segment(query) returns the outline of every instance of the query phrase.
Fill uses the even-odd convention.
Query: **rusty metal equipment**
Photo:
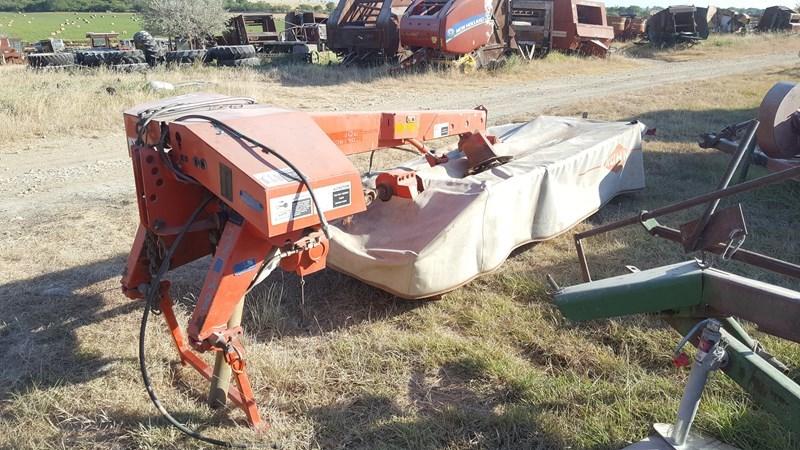
[[[341,0],[331,14],[326,24],[328,41],[328,47],[340,56],[344,64],[370,64],[396,61],[401,53],[400,38],[398,29],[400,18],[411,3],[411,0]]]
[[[234,16],[229,19],[227,25],[228,28],[218,40],[219,45],[252,45],[257,46],[269,42],[276,42],[280,40],[279,33],[275,22],[274,15],[269,13],[247,13]]]
[[[770,89],[763,99],[758,111],[759,126],[757,130],[755,144],[745,156],[742,177],[746,176],[750,164],[761,165],[774,172],[793,167],[800,166],[800,86],[790,82],[779,82]],[[706,133],[700,136],[699,145],[703,148],[713,148],[734,155],[741,141],[741,134],[749,122],[730,125],[718,132]]]
[[[735,260],[796,279],[800,278],[800,265],[747,250],[742,247],[749,233],[740,204],[719,209],[721,199],[800,176],[800,164],[753,180],[732,184],[736,174],[745,171],[746,156],[754,147],[759,122],[755,120],[746,123],[732,159],[716,190],[690,199],[641,213],[633,217],[600,226],[574,236],[579,262],[585,283],[561,289],[550,276],[554,290],[553,299],[563,315],[571,320],[580,321],[636,314],[657,314],[684,336],[674,353],[674,363],[678,366],[693,366],[674,425],[656,424],[653,438],[666,445],[646,447],[691,449],[728,447],[691,434],[690,430],[709,374],[719,369],[753,396],[753,400],[772,413],[792,432],[800,434],[800,385],[788,376],[788,369],[747,333],[736,318],[754,323],[760,331],[795,342],[800,342],[797,324],[800,319],[800,292],[726,272],[713,266]],[[652,235],[681,244],[686,252],[700,252],[700,259],[642,271],[631,267],[632,273],[593,282],[582,242],[587,238],[638,223]],[[677,229],[662,225],[656,218],[705,204],[706,208],[700,218],[682,225]],[[680,350],[689,341],[699,349],[693,364]]]
[[[732,9],[725,9],[721,8],[717,9],[710,22],[711,31],[717,33],[745,33],[751,20],[750,16],[746,14],[738,12]]]
[[[25,60],[25,55],[23,51],[23,47],[20,39],[16,39],[5,37],[0,37],[0,65],[7,64],[23,64]]]
[[[582,54],[602,57],[606,55],[610,43],[614,37],[613,29],[607,25],[607,20],[604,2],[600,1],[578,0],[554,0],[554,16],[552,48],[558,50],[574,51]]]
[[[89,40],[90,46],[94,49],[118,49],[120,46],[119,33],[93,32],[88,32],[85,37]]]
[[[330,246],[328,224],[364,212],[371,198],[412,197],[421,189],[412,170],[381,173],[376,192],[362,187],[361,175],[346,156],[406,144],[418,150],[432,167],[447,160],[430,152],[424,141],[459,135],[464,151],[487,157],[496,138],[486,135],[486,110],[340,113],[305,113],[256,104],[251,99],[205,94],[193,94],[140,106],[125,112],[125,125],[135,177],[140,223],[122,279],[122,291],[130,298],[146,300],[140,339],[140,360],[143,377],[156,406],[174,424],[189,435],[198,436],[170,417],[155,397],[146,371],[144,338],[149,312],[160,313],[165,319],[183,364],[191,366],[210,381],[227,364],[237,384],[226,393],[229,399],[244,412],[251,426],[263,425],[246,370],[246,358],[240,338],[243,331],[235,319],[244,295],[276,268],[306,276],[324,268]],[[173,269],[208,255],[212,258],[185,335],[173,312],[169,283],[164,277]],[[203,353],[216,354],[218,363],[214,371],[199,355]]]
[[[34,52],[39,53],[57,53],[62,52],[66,50],[66,45],[62,39],[56,39],[51,38],[47,39],[43,39],[33,44]]]
[[[326,24],[328,20],[328,15],[314,12],[291,12],[286,14],[285,20],[284,40],[291,41],[301,41],[310,44],[317,44],[324,45],[327,40],[327,31]]]
[[[229,46],[252,45],[258,54],[267,56],[272,55],[284,55],[288,54],[301,57],[310,62],[319,62],[319,53],[326,50],[326,27],[327,15],[310,12],[291,12],[286,14],[284,18],[276,18],[272,13],[248,13],[235,16],[228,20],[228,29],[220,36],[216,40],[219,45]],[[285,23],[284,31],[278,31],[276,21],[281,20]]]
[[[776,32],[780,31],[796,33],[800,31],[800,13],[790,8],[783,6],[773,6],[765,9],[756,26],[756,30],[762,32]]]
[[[636,15],[622,15],[618,16],[608,16],[607,19],[608,23],[614,30],[614,40],[621,41],[627,41],[637,39],[643,37],[645,33],[646,20],[635,16]]]
[[[431,61],[453,61],[467,59],[478,67],[490,66],[514,51],[529,59],[553,49],[578,52],[587,55],[604,56],[614,35],[612,27],[607,26],[604,2],[585,0],[496,0],[492,1],[472,0],[463,1],[449,0],[415,0],[406,11],[400,23],[400,35],[402,44],[412,52],[401,61],[402,66],[412,66]]]
[[[546,55],[550,51],[553,28],[553,5],[552,1],[528,0],[510,0],[508,15],[508,48],[517,51],[525,60]]]
[[[691,44],[708,38],[709,32],[709,23],[715,12],[716,8],[712,7],[706,8],[691,6],[671,6],[651,16],[647,21],[645,35],[652,44],[663,47],[686,43]]]

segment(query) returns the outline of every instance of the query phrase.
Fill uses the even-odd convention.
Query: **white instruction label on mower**
[[[269,201],[270,208],[269,212],[271,225],[278,225],[316,214],[311,196],[307,190],[299,193],[275,198]],[[313,189],[320,208],[325,212],[350,205],[352,201],[351,188],[351,183],[346,182],[337,184]]]
[[[301,182],[301,180],[297,173],[291,168],[287,167],[287,168],[278,169],[254,174],[253,177],[265,186],[270,187],[278,186],[292,182]]]
[[[433,126],[433,138],[439,138],[444,137],[449,135],[449,124],[447,123],[438,123]]]

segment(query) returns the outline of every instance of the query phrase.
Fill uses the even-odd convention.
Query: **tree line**
[[[65,11],[74,12],[103,12],[107,11],[120,12],[141,12],[144,8],[145,0],[0,0],[0,11],[9,12],[61,12]],[[227,0],[223,3],[226,10],[237,12],[259,11],[280,12],[287,12],[295,10],[323,12],[331,13],[337,4],[330,0],[325,5],[319,4],[312,5],[308,4],[302,4],[295,6],[283,4],[273,4],[261,1],[252,2],[245,0]]]
[[[13,12],[21,11],[28,12],[50,12],[59,11],[82,12],[102,12],[106,11],[121,12],[139,12],[144,8],[145,0],[0,0],[0,11]],[[258,11],[285,12],[296,10],[323,12],[331,13],[337,4],[333,1],[328,1],[325,5],[317,4],[302,4],[295,6],[284,4],[273,4],[262,1],[234,0],[227,0],[223,3],[226,10],[238,12]],[[657,7],[626,6],[628,7],[608,7],[606,12],[610,15],[634,15],[647,18],[652,12],[662,9]],[[751,15],[760,15],[764,9],[756,8],[745,8],[736,10]]]

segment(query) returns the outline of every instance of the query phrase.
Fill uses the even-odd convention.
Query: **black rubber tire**
[[[105,51],[88,51],[80,52],[78,59],[81,65],[91,67],[136,64],[145,63],[146,59],[144,53],[139,50],[129,50],[123,51],[107,50]]]
[[[109,52],[108,59],[110,65],[123,65],[145,63],[147,62],[144,53],[140,50],[130,50],[126,51],[117,51]]]
[[[187,50],[171,51],[166,53],[166,62],[169,64],[193,64],[198,61],[205,61],[208,52],[204,49],[197,49],[195,50]]]
[[[240,60],[256,57],[256,48],[252,45],[237,45],[235,46],[219,46],[208,49],[208,57],[210,60],[223,61]]]
[[[217,63],[220,66],[238,67],[253,66],[257,66],[262,63],[261,58],[257,57],[253,57],[249,58],[229,60],[218,60]]]
[[[163,58],[162,50],[161,49],[154,38],[149,32],[143,30],[134,34],[134,41],[135,47],[143,52],[147,63],[152,67],[155,67]]]
[[[147,61],[145,60],[144,53],[140,50],[126,50],[122,51],[107,52],[108,64],[115,66],[127,64],[139,64]]]
[[[79,51],[77,59],[80,65],[90,67],[97,67],[110,64],[111,53],[115,52],[112,50],[89,50],[85,51]]]
[[[75,64],[75,55],[72,53],[35,53],[28,55],[28,63],[30,67],[38,68],[49,67],[67,67]]]

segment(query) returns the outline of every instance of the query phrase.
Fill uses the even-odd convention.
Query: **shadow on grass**
[[[346,66],[332,60],[325,64],[311,64],[302,62],[289,58],[273,58],[255,69],[272,77],[284,86],[297,87],[332,86],[349,83],[369,83],[386,78],[401,76],[392,72],[392,64],[377,64],[365,66]]]
[[[343,274],[327,269],[302,279],[295,274],[280,272],[274,273],[253,291],[245,305],[244,325],[248,332],[262,339],[303,335],[318,335],[362,324],[383,321],[425,305],[426,301],[402,299]]]
[[[14,364],[4,364],[0,370],[0,398],[7,398],[12,392],[23,392],[32,387],[40,388],[59,385],[79,384],[105,375],[120,358],[109,358],[80,353],[76,330],[82,327],[115,318],[141,308],[137,302],[130,302],[105,310],[101,293],[86,295],[77,293],[80,289],[117,276],[125,260],[123,254],[88,264],[48,273],[35,277],[0,285],[0,336],[4,345],[0,345],[0,358]]]
[[[313,410],[309,414],[316,420],[315,439],[323,448],[384,449],[490,448],[501,449],[536,448],[560,448],[557,437],[538,429],[536,417],[538,408],[534,405],[523,405],[505,401],[502,392],[479,392],[470,388],[469,379],[480,375],[470,362],[448,364],[440,368],[434,377],[427,377],[419,370],[414,371],[409,379],[407,396],[402,403],[385,395],[367,394]]]

